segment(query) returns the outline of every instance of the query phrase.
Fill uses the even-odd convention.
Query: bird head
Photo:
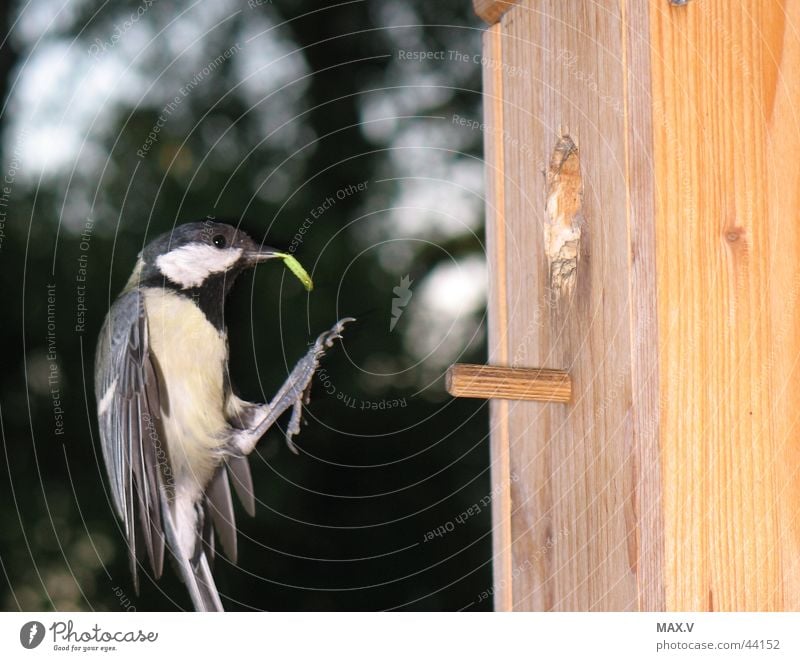
[[[180,290],[200,289],[213,283],[216,287],[221,284],[224,291],[228,291],[236,278],[243,271],[269,259],[281,258],[284,254],[269,246],[260,246],[246,233],[230,225],[209,220],[182,224],[151,241],[142,251],[127,288],[145,285],[162,286],[167,284]]]

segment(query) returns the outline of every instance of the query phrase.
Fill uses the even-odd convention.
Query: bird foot
[[[286,431],[286,442],[291,451],[298,455],[298,451],[291,439],[299,433],[302,416],[302,407],[309,402],[312,380],[326,349],[332,347],[335,340],[341,338],[345,325],[356,319],[348,317],[340,320],[330,329],[320,334],[303,358],[299,360],[290,374],[270,403],[261,407],[264,417],[251,428],[240,433],[234,443],[236,452],[247,456],[254,448],[258,441],[283,413],[291,408],[292,412]]]

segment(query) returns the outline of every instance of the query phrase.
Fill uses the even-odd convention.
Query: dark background
[[[0,71],[3,182],[0,186],[3,366],[1,400],[4,465],[0,475],[0,607],[7,610],[187,609],[190,602],[170,566],[157,584],[145,576],[138,597],[132,589],[121,531],[110,506],[98,445],[92,378],[95,339],[110,301],[120,291],[143,244],[178,223],[210,216],[241,220],[255,238],[286,248],[306,218],[311,220],[296,253],[318,285],[310,297],[279,264],[268,264],[239,282],[227,307],[233,378],[246,398],[268,400],[313,337],[342,315],[360,318],[324,362],[325,382],[316,381],[297,457],[288,452],[278,429],[268,433],[251,459],[258,503],[254,520],[236,506],[241,530],[238,567],[219,556],[214,569],[226,609],[488,610],[491,560],[489,498],[487,409],[481,401],[454,401],[444,393],[442,373],[449,362],[485,362],[481,131],[452,123],[453,115],[480,120],[480,27],[468,0],[318,3],[293,0],[106,3],[40,0],[22,12],[22,3],[0,3],[3,41]],[[405,275],[411,280],[411,299],[390,332],[393,292]],[[87,272],[84,329],[78,330],[79,272]],[[63,434],[55,434],[54,394],[63,410]],[[136,153],[159,122],[157,138],[142,158]],[[48,285],[53,285],[51,336],[48,345]],[[310,213],[330,196],[336,202],[315,219]],[[439,52],[438,60],[405,54]],[[363,181],[366,190],[343,193]]]

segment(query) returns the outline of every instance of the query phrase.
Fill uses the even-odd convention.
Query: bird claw
[[[315,349],[324,351],[324,348],[328,348],[332,347],[335,340],[341,338],[344,328],[347,323],[354,322],[356,318],[347,317],[340,320],[330,329],[320,334],[317,339],[314,345]]]

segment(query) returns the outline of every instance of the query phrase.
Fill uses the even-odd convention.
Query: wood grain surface
[[[683,610],[797,610],[800,606],[800,445],[798,435],[800,326],[798,316],[800,285],[800,170],[792,163],[800,147],[800,1],[704,0],[676,9],[651,1],[652,80],[658,288],[659,360],[661,375],[661,448],[664,461],[664,501],[667,608]]]
[[[643,445],[656,439],[644,440],[632,416],[634,351],[649,352],[651,366],[658,356],[653,324],[650,337],[635,346],[632,333],[641,334],[633,310],[647,309],[646,302],[631,299],[646,290],[632,287],[631,258],[632,224],[640,221],[632,207],[630,145],[634,129],[626,116],[628,26],[624,7],[572,0],[545,2],[523,1],[501,18],[503,89],[503,181],[509,365],[568,369],[573,381],[573,401],[566,406],[520,402],[508,403],[511,487],[512,607],[517,610],[626,610],[640,607],[639,584],[647,581],[658,596],[660,572],[650,567],[650,575],[641,575],[641,543],[657,544],[640,525],[641,490],[651,495],[645,500],[650,508],[660,492],[659,474],[640,470]],[[581,189],[580,207],[571,211],[582,227],[575,284],[566,296],[552,290],[545,240],[546,208],[561,208],[549,199],[548,170],[567,138],[577,146],[580,187],[566,186],[565,191]]]
[[[569,405],[510,401],[493,401],[491,418],[494,503],[495,607],[502,610],[800,610],[800,360],[800,169],[792,163],[800,144],[800,0],[697,0],[681,7],[665,1],[599,3],[586,0],[520,0],[484,37],[487,186],[487,242],[490,267],[490,363],[498,365],[566,369],[572,378],[573,398]],[[580,195],[568,228],[579,238],[576,279],[567,295],[554,295],[552,273],[554,210],[562,209],[550,170],[560,151],[575,155]]]
[[[495,24],[484,32],[483,43],[484,64],[483,76],[484,121],[491,129],[484,132],[485,181],[486,189],[486,234],[487,260],[492,266],[489,271],[487,311],[488,323],[488,357],[491,364],[510,365],[508,342],[508,318],[505,199],[503,120],[503,72],[501,67],[491,65],[503,62],[501,31],[501,25]],[[490,403],[490,439],[492,498],[493,597],[495,611],[512,611],[513,574],[512,569],[510,449],[509,428],[509,401],[493,399]]]

